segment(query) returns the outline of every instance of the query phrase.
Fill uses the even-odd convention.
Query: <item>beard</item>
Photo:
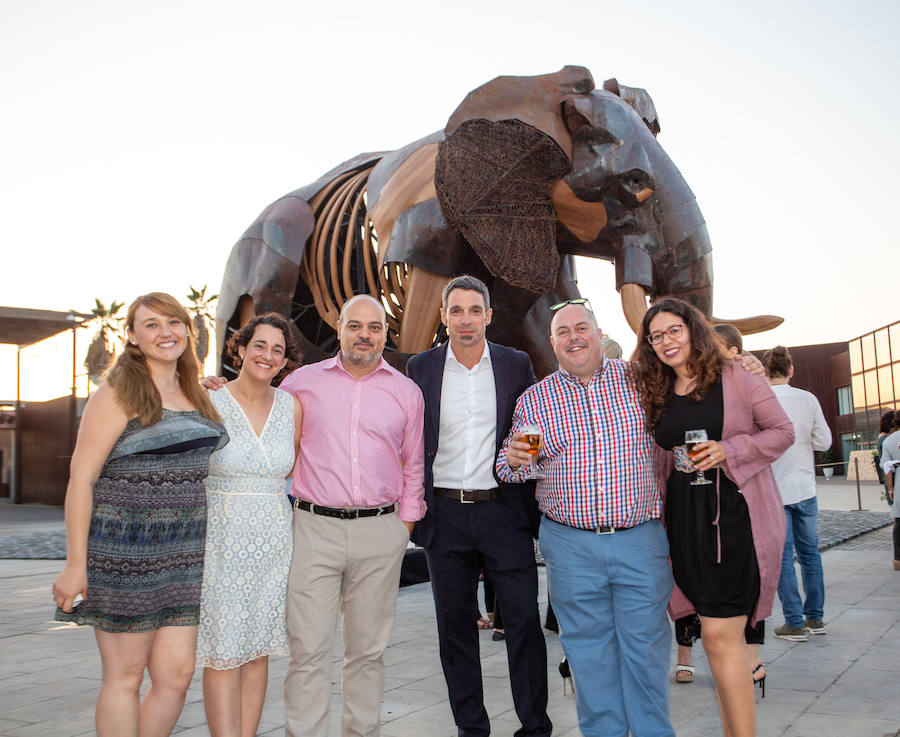
[[[342,357],[351,363],[357,366],[366,367],[376,363],[381,359],[382,354],[376,351],[372,351],[367,353],[363,353],[355,350],[356,344],[349,349],[342,352]]]

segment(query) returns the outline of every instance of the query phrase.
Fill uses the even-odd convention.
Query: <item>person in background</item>
[[[157,737],[170,734],[180,714],[194,670],[206,526],[206,494],[203,484],[210,454],[229,441],[212,402],[200,386],[192,323],[184,307],[168,294],[155,292],[138,297],[130,306],[125,319],[127,342],[100,388],[87,400],[72,457],[65,504],[67,548],[66,566],[53,583],[53,597],[57,605],[56,619],[93,627],[102,662],[102,682],[96,706],[96,730],[99,737]],[[146,669],[152,682],[143,699],[139,696]]]
[[[882,448],[884,440],[893,430],[897,422],[895,411],[887,411],[882,416],[880,422],[879,434],[877,440],[877,457],[876,464],[879,480],[883,484],[885,492],[885,498],[889,506],[893,506],[893,494],[888,489],[887,481],[881,465],[882,455]]]
[[[806,641],[809,633],[822,635],[826,633],[824,622],[824,579],[820,553],[818,549],[817,522],[818,508],[816,494],[814,451],[822,451],[831,447],[832,435],[817,398],[809,392],[790,386],[789,382],[794,372],[791,355],[785,347],[777,346],[764,354],[763,362],[776,397],[793,424],[795,437],[792,445],[772,466],[783,503],[786,519],[786,534],[778,591],[786,623],[774,629],[776,637],[792,641]],[[795,550],[800,565],[805,599],[801,603],[794,563]]]
[[[734,359],[741,357],[743,353],[743,345],[742,336],[739,330],[734,326],[729,324],[721,323],[714,326],[715,332],[724,345],[730,357]]]
[[[266,695],[269,654],[288,654],[285,626],[285,599],[292,551],[291,508],[285,493],[285,481],[294,464],[300,440],[302,409],[296,399],[270,385],[299,363],[300,353],[285,318],[275,312],[254,317],[231,335],[226,348],[240,374],[222,389],[209,395],[229,434],[230,444],[211,455],[207,480],[208,516],[197,660],[203,671],[204,705],[211,737],[255,737]]]
[[[614,359],[621,359],[623,356],[623,351],[621,346],[617,341],[605,335],[602,342],[603,351],[607,358]]]
[[[889,494],[893,500],[891,515],[893,519],[893,570],[900,570],[900,499],[897,494],[897,478],[900,471],[897,466],[900,461],[900,411],[894,413],[893,430],[883,441],[881,461]]]
[[[697,309],[681,300],[666,297],[654,303],[643,317],[632,362],[634,380],[646,415],[646,423],[662,450],[657,465],[660,484],[665,484],[665,517],[676,586],[669,609],[676,618],[697,612],[701,622],[703,645],[714,677],[724,731],[730,737],[748,737],[757,733],[750,659],[745,644],[745,627],[769,616],[778,580],[784,541],[784,515],[770,466],[793,442],[792,426],[766,382],[746,372],[727,354],[709,323]],[[708,439],[694,443],[688,433],[703,431]]]

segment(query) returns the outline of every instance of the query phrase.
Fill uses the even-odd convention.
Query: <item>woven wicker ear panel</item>
[[[516,120],[493,122],[481,119],[465,121],[440,144],[436,161],[435,182],[438,199],[446,219],[461,232],[493,274],[514,285],[537,294],[543,294],[554,285],[559,264],[559,256],[556,247],[556,215],[551,202],[551,187],[570,169],[571,163],[560,146],[550,137],[533,127]]]

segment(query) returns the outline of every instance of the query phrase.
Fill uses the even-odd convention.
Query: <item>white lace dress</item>
[[[206,481],[208,517],[197,651],[197,665],[221,670],[235,668],[263,656],[287,653],[285,622],[285,597],[292,551],[291,510],[286,494],[286,478],[294,463],[293,399],[285,392],[278,390],[261,436],[257,436],[243,410],[226,387],[209,394],[231,437],[229,444],[211,455]]]

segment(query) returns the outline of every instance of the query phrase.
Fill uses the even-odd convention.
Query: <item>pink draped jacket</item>
[[[738,486],[747,503],[760,576],[760,596],[751,619],[753,624],[770,616],[780,574],[785,535],[785,517],[781,499],[770,465],[794,442],[793,426],[765,379],[749,374],[738,361],[725,364],[722,375],[724,416],[721,445],[727,457],[720,470]],[[669,604],[670,616],[675,619],[694,613],[693,606],[676,583]],[[673,465],[673,454],[658,447],[657,473],[660,487],[665,495],[666,482]]]

